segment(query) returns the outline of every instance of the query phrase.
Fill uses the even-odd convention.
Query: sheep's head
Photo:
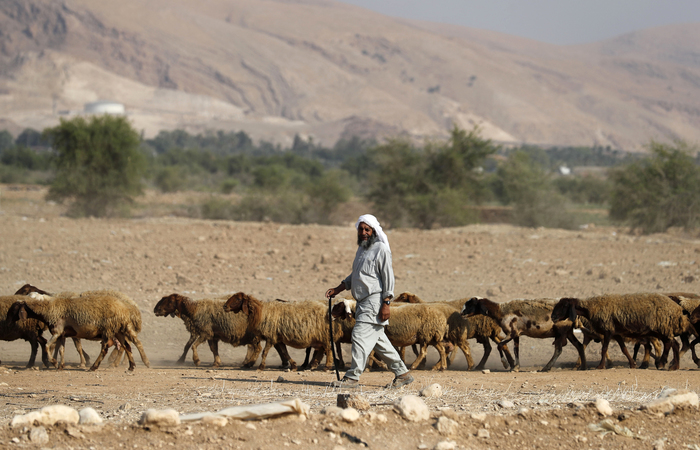
[[[6,318],[7,322],[16,322],[20,320],[24,320],[27,319],[27,312],[26,308],[27,308],[26,302],[22,301],[17,301],[11,305],[8,311]]]
[[[483,300],[489,300],[477,297],[473,297],[466,301],[461,311],[461,315],[466,317],[470,317],[479,314],[486,314],[485,310],[483,306]]]
[[[347,300],[347,299],[337,303],[332,307],[331,312],[332,317],[338,319],[345,320],[350,319],[354,317],[354,310],[357,303],[353,300]]]
[[[226,302],[223,307],[224,311],[229,312],[237,313],[242,312],[247,315],[250,313],[250,296],[242,292],[238,292],[230,297]]]
[[[397,297],[393,300],[393,302],[398,303],[423,303],[423,301],[417,296],[416,295],[409,292],[403,292]]]
[[[551,318],[554,323],[564,320],[568,319],[573,323],[575,323],[577,318],[577,313],[576,308],[578,305],[578,299],[574,298],[561,298],[557,304],[554,307],[551,314]]]
[[[38,293],[38,294],[50,296],[51,294],[36,287],[29,284],[25,284],[13,295],[22,295],[26,296],[32,293]]]
[[[168,296],[164,297],[158,302],[154,308],[154,314],[157,316],[180,316],[179,311],[179,307],[184,300],[188,300],[186,297],[175,293]]]
[[[693,310],[689,317],[690,322],[694,324],[700,322],[700,306],[699,306]]]

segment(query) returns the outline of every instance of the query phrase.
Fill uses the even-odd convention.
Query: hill
[[[700,24],[669,26],[633,33],[595,44],[561,47],[476,29],[396,19],[331,0],[206,0],[124,0],[116,3],[84,0],[6,0],[0,6],[0,121],[9,128],[42,128],[80,111],[87,102],[106,98],[124,103],[136,127],[150,137],[162,129],[185,128],[194,133],[205,129],[244,130],[255,138],[290,142],[296,133],[329,144],[345,135],[380,136],[403,134],[416,138],[443,137],[453,123],[466,128],[479,124],[485,136],[500,142],[551,145],[596,145],[635,150],[652,138],[700,141]]]

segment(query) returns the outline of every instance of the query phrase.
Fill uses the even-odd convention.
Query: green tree
[[[498,168],[497,173],[496,192],[503,204],[513,204],[513,219],[514,223],[521,226],[534,227],[544,226],[558,228],[573,228],[574,224],[572,215],[566,210],[564,198],[554,190],[550,175],[546,169],[532,160],[529,154],[523,151],[516,151],[510,155],[507,161]]]
[[[673,146],[652,141],[649,146],[652,156],[612,171],[611,176],[613,184],[610,203],[610,218],[646,233],[661,232],[675,226],[690,229],[698,226],[700,217],[700,170],[691,156],[692,149],[684,142],[678,141]]]
[[[46,136],[51,138],[56,152],[56,175],[51,185],[48,197],[59,202],[69,198],[73,200],[69,213],[75,216],[102,216],[113,215],[133,201],[133,197],[142,194],[142,177],[145,165],[145,158],[139,150],[140,140],[139,135],[124,117],[106,115],[93,117],[88,120],[80,117],[70,120],[62,120],[58,126],[45,131]]]

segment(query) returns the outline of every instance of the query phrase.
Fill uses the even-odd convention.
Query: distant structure
[[[120,103],[112,101],[102,100],[98,101],[85,104],[84,109],[85,114],[103,114],[124,115],[126,114],[124,105]]]

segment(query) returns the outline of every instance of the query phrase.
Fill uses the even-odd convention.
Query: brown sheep
[[[43,336],[43,331],[47,329],[44,323],[31,318],[15,321],[8,313],[12,304],[19,300],[27,299],[17,294],[12,296],[0,296],[0,315],[2,319],[0,323],[0,340],[11,341],[22,339],[30,343],[31,349],[31,355],[26,367],[29,368],[34,366],[38,348],[41,345],[42,357],[42,361],[46,367],[49,367],[49,360],[46,345],[47,341]]]
[[[300,349],[311,347],[324,350],[326,357],[326,370],[331,370],[333,366],[332,362],[329,333],[329,321],[327,309],[321,301],[307,301],[291,303],[273,302],[262,302],[242,292],[238,292],[229,298],[223,307],[225,311],[237,314],[241,312],[247,316],[247,331],[266,341],[258,370],[264,370],[266,365],[266,358],[269,351],[275,344],[282,344]],[[290,358],[291,367],[296,370],[296,363]],[[334,340],[340,331],[334,327]]]
[[[411,304],[401,303],[391,306],[389,323],[385,328],[385,333],[394,347],[406,347],[418,343],[421,347],[419,355],[409,368],[415,370],[425,358],[427,354],[428,345],[434,346],[440,355],[439,361],[433,366],[432,370],[444,370],[447,366],[445,348],[445,339],[448,329],[447,321],[443,312],[430,304]],[[349,309],[353,315],[356,304],[355,300],[345,300],[346,310],[344,314],[348,314]]]
[[[35,299],[47,299],[53,296],[53,295],[34,286],[29,284],[25,284],[20,289],[15,292],[15,295],[30,296]],[[83,349],[80,339],[72,338],[75,347],[80,359],[80,367],[85,368],[90,362],[90,357]],[[56,353],[52,356],[56,359]]]
[[[664,294],[681,306],[685,312],[689,315],[700,306],[700,295],[692,293],[676,292]],[[695,347],[700,340],[700,338],[696,338],[692,343],[689,343],[687,338],[681,334],[681,338],[683,345],[680,351],[680,357],[689,349],[691,350],[692,359],[697,366],[700,367],[700,358],[696,355]],[[700,324],[691,321],[697,333],[700,333]]]
[[[261,351],[260,338],[253,333],[247,333],[247,321],[244,317],[228,314],[223,308],[225,300],[214,300],[208,299],[194,300],[178,294],[172,294],[161,299],[154,308],[155,316],[176,316],[182,319],[187,329],[190,333],[190,339],[186,345],[182,357],[178,362],[184,362],[188,349],[192,346],[192,357],[195,366],[199,366],[198,346],[206,340],[214,356],[213,367],[220,367],[221,361],[218,350],[218,342],[222,341],[235,346],[248,345],[248,350],[242,366],[247,368],[252,367]],[[289,357],[285,347],[280,346],[276,348],[283,362],[288,361]]]
[[[579,369],[586,370],[585,355],[583,347],[573,334],[574,321],[570,322],[560,319],[559,323],[555,323],[551,316],[556,300],[552,299],[514,300],[501,304],[496,303],[488,299],[475,297],[467,301],[461,311],[462,316],[472,316],[478,314],[489,316],[498,322],[505,333],[508,337],[499,344],[500,347],[505,346],[509,340],[513,340],[514,344],[515,363],[511,370],[519,370],[519,337],[522,335],[540,339],[554,337],[555,351],[551,359],[540,371],[544,372],[549,371],[560,355],[568,339],[576,348],[582,363]]]
[[[432,305],[443,305],[442,310],[446,316],[449,331],[446,339],[454,345],[455,349],[460,348],[464,353],[468,366],[468,370],[483,370],[492,349],[489,339],[497,343],[497,348],[500,354],[501,361],[505,368],[509,368],[514,364],[513,359],[507,347],[498,347],[501,340],[502,330],[496,321],[489,317],[482,315],[467,317],[461,316],[460,311],[467,299],[460,299],[456,300],[428,303]],[[469,345],[468,339],[475,339],[483,345],[484,353],[479,363],[475,368]],[[404,292],[397,297],[395,301],[409,303],[423,303],[422,299],[409,292]],[[448,358],[448,368],[454,359],[454,350]]]
[[[669,350],[673,347],[674,357],[669,370],[677,370],[679,366],[679,348],[674,336],[694,331],[689,319],[683,312],[682,308],[665,295],[653,293],[639,293],[637,294],[616,295],[612,294],[595,296],[586,299],[562,298],[555,307],[552,313],[554,320],[575,319],[579,315],[584,317],[589,321],[592,331],[603,336],[602,357],[597,369],[604,369],[606,355],[611,337],[617,341],[628,360],[631,368],[636,368],[636,364],[624,345],[623,338],[628,337],[636,339],[654,337],[661,340],[664,345],[663,354],[656,361],[656,367],[660,369],[666,364]]]
[[[132,312],[125,302],[113,295],[103,293],[93,295],[73,297],[54,297],[50,300],[30,300],[25,297],[11,305],[8,315],[14,320],[21,320],[27,317],[34,318],[43,322],[47,325],[53,335],[47,344],[47,349],[50,355],[59,339],[63,337],[77,337],[83,339],[100,340],[102,344],[102,350],[90,370],[96,370],[106,354],[109,347],[113,345],[125,347],[129,363],[129,371],[133,370],[135,366],[130,346],[126,340],[126,336],[133,336],[134,328],[132,321]],[[65,362],[61,351],[61,366],[58,365],[56,359],[52,358],[50,362],[61,370]]]

